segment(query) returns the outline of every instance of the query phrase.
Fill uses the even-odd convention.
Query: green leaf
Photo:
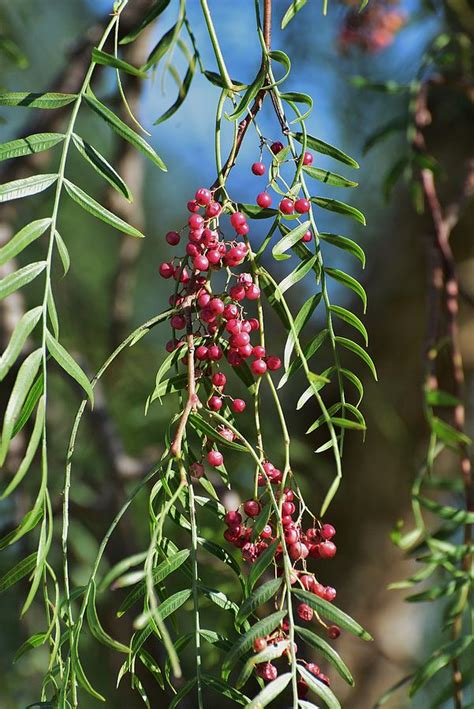
[[[179,80],[179,76],[176,77],[179,90],[177,98],[174,102],[154,123],[154,125],[158,125],[167,120],[176,113],[187,97],[195,73],[196,65],[196,56],[188,56],[188,68],[182,82]]]
[[[119,652],[129,654],[130,648],[110,636],[104,629],[97,614],[96,603],[96,588],[94,580],[91,580],[89,588],[89,594],[87,608],[86,612],[87,616],[88,625],[92,635],[101,643],[105,646],[113,649]]]
[[[379,129],[373,133],[371,135],[366,141],[363,148],[363,153],[367,152],[376,145],[394,133],[406,131],[407,125],[407,118],[404,116],[400,116],[391,120]]]
[[[24,427],[40,398],[43,393],[44,388],[43,385],[43,373],[41,372],[32,386],[24,404],[19,417],[15,424],[12,436],[13,438]]]
[[[0,300],[26,285],[35,279],[46,267],[46,261],[41,261],[30,264],[4,277],[0,282]]]
[[[290,288],[303,279],[312,269],[317,260],[317,256],[315,253],[313,256],[303,261],[287,276],[278,284],[278,290],[275,294],[276,299],[277,299]]]
[[[365,226],[366,222],[365,218],[362,212],[356,208],[339,200],[328,198],[312,197],[311,201],[321,208],[350,217],[354,219]]]
[[[166,166],[160,157],[152,147],[148,144],[146,140],[139,135],[103,104],[99,101],[91,94],[87,94],[83,97],[90,107],[95,112],[108,123],[111,128],[122,138],[128,142],[134,147],[145,155],[156,165],[163,171],[167,170]]]
[[[102,221],[125,233],[135,237],[143,238],[144,236],[140,231],[126,222],[104,207],[81,189],[69,181],[65,179],[64,183],[66,191],[73,200],[86,211]]]
[[[69,253],[67,247],[60,234],[56,229],[55,232],[55,240],[58,250],[59,255],[63,266],[64,276],[68,272],[70,265],[70,260]]]
[[[203,683],[220,694],[230,699],[239,704],[247,706],[249,699],[236,689],[220,678],[204,673],[200,676]]]
[[[310,135],[306,136],[306,143],[307,147],[312,149],[319,153],[327,155],[337,160],[354,168],[359,168],[359,164],[352,158],[337,148],[329,144]],[[302,133],[298,132],[291,135],[299,142],[304,143],[304,137]]]
[[[453,522],[458,525],[465,524],[474,524],[474,512],[470,512],[465,510],[456,508],[449,506],[443,506],[423,496],[415,495],[414,498],[424,507],[442,518]]]
[[[434,416],[430,418],[430,425],[432,430],[438,438],[449,445],[455,446],[462,445],[470,445],[471,441],[470,437],[455,428],[438,417]]]
[[[227,88],[227,86],[223,79],[221,75],[215,72],[209,70],[205,70],[202,72],[209,82],[221,88]],[[247,85],[240,82],[232,79],[232,85],[236,91],[241,91],[247,88]]]
[[[261,208],[257,205],[248,204],[244,203],[238,203],[238,210],[242,212],[247,216],[253,219],[265,219],[274,217],[279,214],[278,210],[273,209],[269,208]]]
[[[367,295],[363,287],[355,278],[338,269],[329,268],[325,268],[324,271],[326,275],[334,279],[354,291],[361,299],[364,306],[364,313],[367,306]]]
[[[425,393],[425,397],[426,403],[430,406],[455,407],[460,404],[460,400],[456,397],[449,393],[441,390],[427,390]]]
[[[274,641],[268,645],[266,649],[253,655],[251,655],[245,664],[236,682],[237,689],[243,687],[250,677],[256,665],[262,663],[270,662],[281,657],[289,648],[289,640],[284,640],[279,642]]]
[[[362,359],[367,365],[371,371],[375,380],[377,381],[377,374],[376,370],[375,365],[369,354],[359,345],[351,340],[347,338],[339,336],[335,337],[336,342],[352,352]]]
[[[265,686],[247,706],[246,709],[261,709],[269,704],[282,693],[292,679],[292,673],[289,672],[281,675]]]
[[[307,604],[320,615],[355,635],[360,637],[365,640],[372,640],[371,635],[360,626],[360,624],[334,605],[309,592],[297,589],[294,589],[293,592],[296,597]]]
[[[405,677],[404,677],[391,687],[381,696],[373,707],[373,709],[378,709],[391,699],[394,694],[412,679],[413,674],[411,674]]]
[[[240,625],[246,620],[248,616],[255,612],[255,610],[274,596],[275,596],[280,587],[282,582],[282,577],[269,581],[258,587],[258,589],[248,596],[239,609],[236,618],[236,623]]]
[[[300,92],[288,92],[279,94],[281,99],[288,102],[291,106],[295,103],[303,103],[309,107],[305,113],[290,121],[290,125],[297,123],[302,123],[311,113],[313,106],[313,101],[312,97],[308,94]]]
[[[314,337],[308,344],[303,347],[303,352],[304,358],[308,361],[323,344],[328,334],[328,329],[324,329]],[[278,388],[282,388],[288,380],[302,365],[302,361],[300,357],[293,359],[287,371],[283,376],[278,384]]]
[[[288,24],[295,16],[304,6],[308,0],[292,0],[292,1],[285,13],[281,22],[281,28],[283,31]]]
[[[184,373],[183,375],[177,375],[161,382],[154,390],[149,403],[151,403],[158,398],[161,398],[171,393],[175,393],[185,388],[187,384],[187,377]]]
[[[271,87],[275,87],[283,83],[287,78],[291,70],[291,63],[290,59],[287,54],[283,51],[279,50],[272,50],[267,52],[267,56],[271,59],[278,62],[284,67],[285,71],[284,75],[276,81],[271,84]]]
[[[21,92],[8,92],[6,93],[0,93],[0,105],[9,106],[20,106],[32,108],[49,109],[54,109],[62,107],[77,99],[77,95],[73,94],[57,93],[43,93]]]
[[[85,391],[92,405],[94,401],[94,397],[92,387],[88,378],[81,368],[62,345],[46,330],[46,342],[48,350],[52,356],[65,372],[75,380]]]
[[[73,133],[72,138],[75,146],[84,159],[120,194],[122,194],[130,203],[133,199],[132,194],[125,182],[112,166],[108,162],[94,147],[82,139],[80,136]]]
[[[303,236],[310,227],[310,221],[303,222],[289,232],[279,241],[275,244],[272,250],[272,254],[276,260],[283,260],[291,257],[289,256],[284,253],[289,250],[295,244],[300,241]]]
[[[310,166],[304,166],[303,171],[310,177],[319,181],[333,186],[342,187],[357,187],[358,183],[348,179],[336,173]]]
[[[120,44],[124,45],[133,42],[150,23],[164,11],[169,4],[171,0],[156,0],[148,12],[144,16],[137,26],[133,29],[124,37],[120,40]]]
[[[7,142],[0,145],[0,161],[20,157],[37,153],[47,150],[64,140],[64,134],[54,133],[39,133]]]
[[[171,701],[169,705],[169,709],[175,709],[179,704],[184,697],[193,689],[196,684],[197,680],[196,678],[192,678],[185,683],[177,693]]]
[[[165,560],[152,570],[153,585],[156,586],[176,570],[189,558],[190,550],[182,550],[170,558]],[[117,616],[120,617],[135,603],[146,594],[147,587],[145,579],[131,591],[124,600],[117,612]]]
[[[414,696],[434,675],[466,651],[470,646],[474,638],[472,634],[446,644],[442,646],[434,652],[430,659],[417,671],[413,679],[409,692],[410,697]]]
[[[24,227],[11,238],[7,244],[0,249],[0,265],[2,265],[17,255],[27,247],[31,243],[43,234],[51,223],[51,218],[47,218],[34,221]]]
[[[363,269],[365,266],[365,254],[362,248],[355,242],[349,238],[334,234],[331,233],[321,232],[319,238],[335,246],[351,253],[362,262]]]
[[[248,453],[247,448],[241,444],[226,439],[197,413],[191,413],[189,419],[190,421],[195,428],[206,435],[208,437],[222,445],[239,451]]]
[[[21,411],[24,402],[29,392],[40,366],[42,359],[42,350],[39,348],[28,355],[20,367],[4,413],[3,422],[2,434],[0,446],[0,466],[4,464],[10,441],[13,435],[15,423]]]
[[[261,67],[256,78],[253,83],[248,86],[243,96],[235,110],[229,115],[226,117],[231,121],[235,121],[239,119],[241,115],[245,112],[251,102],[256,96],[262,87],[266,76],[266,64],[264,63]]]
[[[285,371],[287,371],[290,365],[290,361],[295,345],[295,335],[298,336],[313,314],[316,308],[320,302],[322,297],[322,293],[317,293],[306,301],[301,308],[294,320],[294,327],[289,331],[284,350],[284,363]]]
[[[30,650],[40,646],[45,643],[49,635],[46,631],[41,633],[37,633],[33,635],[24,642],[17,651],[14,656],[13,663],[16,663],[24,654]],[[50,708],[54,709],[52,703]],[[41,706],[39,705],[31,705],[34,706]],[[46,706],[46,703],[43,705]]]
[[[254,585],[271,563],[272,563],[280,540],[276,539],[257,559],[252,565],[249,572],[247,584],[249,590],[253,589]]]
[[[127,62],[115,56],[96,48],[93,48],[92,53],[92,59],[95,64],[112,67],[118,70],[122,70],[134,76],[142,78],[147,78],[147,73],[133,66]]]
[[[40,174],[16,180],[0,185],[0,203],[22,198],[39,193],[49,188],[57,179],[57,174]]]
[[[272,510],[272,503],[268,502],[262,509],[258,516],[255,518],[252,529],[251,540],[252,542],[256,540],[260,535],[263,530],[267,524]]]
[[[331,305],[329,309],[340,318],[349,324],[353,327],[363,336],[366,347],[368,344],[368,334],[366,329],[364,325],[360,319],[354,314],[345,308],[335,305]]]
[[[192,591],[191,589],[186,589],[177,592],[165,599],[156,610],[155,612],[164,620],[175,612],[191,597]]]
[[[354,680],[350,671],[340,656],[332,647],[332,646],[319,636],[307,628],[296,626],[295,631],[308,645],[314,649],[333,665],[341,676],[349,685],[354,686]]]
[[[35,568],[37,556],[37,552],[36,551],[27,557],[21,560],[0,579],[0,593],[2,593],[26,576]]]
[[[163,58],[175,41],[179,34],[182,24],[182,17],[178,22],[169,29],[161,38],[150,53],[146,62],[143,66],[142,69],[146,71],[157,65],[162,58]]]
[[[22,480],[28,471],[39,444],[42,436],[45,413],[45,402],[44,397],[39,400],[37,413],[32,433],[23,459],[15,473],[0,496],[0,500],[4,499],[11,494]]]
[[[298,664],[297,669],[300,675],[314,693],[324,701],[329,709],[341,709],[341,705],[332,691],[325,683],[319,680],[303,666]]]
[[[251,648],[255,639],[259,637],[267,635],[275,629],[281,622],[286,615],[286,609],[272,614],[259,621],[254,625],[243,635],[242,635],[232,647],[225,659],[223,665],[224,670],[232,668],[235,664],[240,656]]]
[[[27,339],[41,318],[42,312],[42,306],[39,306],[26,312],[17,323],[9,342],[0,359],[0,381],[4,379],[11,367],[15,362],[20,354]]]

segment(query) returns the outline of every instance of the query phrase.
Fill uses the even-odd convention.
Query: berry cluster
[[[172,246],[179,246],[185,231],[187,239],[184,255],[162,263],[159,268],[160,276],[176,281],[175,291],[169,299],[170,305],[183,311],[171,317],[170,323],[175,335],[166,345],[168,353],[183,348],[182,364],[187,367],[189,363],[189,350],[192,349],[196,378],[208,392],[207,406],[210,411],[218,412],[226,405],[237,415],[246,409],[245,400],[224,394],[228,376],[222,371],[221,360],[225,359],[231,367],[239,367],[249,359],[251,372],[257,377],[281,368],[280,357],[267,354],[263,346],[251,342],[252,334],[260,329],[259,319],[247,316],[243,302],[259,301],[261,291],[249,272],[236,273],[234,269],[242,265],[249,258],[249,226],[245,215],[230,204],[222,205],[214,199],[213,191],[201,187],[187,204],[190,215],[181,232],[171,231],[166,234],[166,242]],[[224,269],[227,273],[227,283],[223,292],[212,292],[211,275]],[[222,465],[223,457],[219,450],[212,449],[207,452],[207,462],[214,467]],[[226,239],[221,228],[221,218],[229,212],[233,238]],[[196,478],[204,474],[202,463],[195,463],[191,471]],[[219,432],[231,441],[234,436],[229,429],[221,428]]]
[[[303,197],[295,199],[292,194],[281,199],[278,206],[280,213],[286,216],[290,216],[294,214],[303,215],[309,212],[311,207],[310,201]],[[258,194],[256,198],[257,205],[263,209],[271,207],[273,203],[273,199],[269,190],[271,185],[267,185],[266,189]],[[252,164],[252,171],[255,176],[265,176],[267,169],[265,165],[261,160]],[[278,155],[284,148],[283,144],[279,141],[271,143],[270,148],[273,155]],[[310,152],[306,151],[303,156],[303,164],[307,166],[311,166],[313,162],[313,156]],[[304,243],[312,240],[312,233],[309,229],[301,239]]]
[[[344,52],[353,46],[368,52],[374,53],[384,50],[393,43],[396,35],[406,23],[406,15],[398,6],[400,0],[373,0],[361,14],[359,11],[358,6],[350,9],[346,16],[339,35],[339,48]]]

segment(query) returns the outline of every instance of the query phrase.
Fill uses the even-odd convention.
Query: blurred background
[[[474,35],[474,11],[468,3],[411,1],[387,6],[402,18],[396,30],[354,42],[348,5],[333,2],[323,18],[320,3],[311,0],[283,33],[278,27],[289,0],[275,0],[273,46],[287,51],[293,63],[287,89],[309,92],[315,100],[308,126],[311,133],[341,148],[360,161],[360,171],[344,170],[317,154],[314,165],[340,171],[361,185],[350,193],[316,183],[317,194],[348,200],[367,215],[367,228],[323,211],[318,222],[320,230],[346,234],[366,249],[367,267],[329,247],[324,254],[328,264],[355,275],[366,287],[370,304],[364,321],[369,333],[369,350],[377,365],[380,380],[376,384],[361,362],[351,362],[365,384],[364,412],[368,425],[365,443],[357,432],[347,436],[344,481],[326,519],[337,527],[338,555],[325,569],[325,582],[338,588],[338,605],[360,621],[376,639],[370,645],[343,634],[336,645],[358,680],[354,690],[330,675],[344,708],[369,709],[384,690],[406,674],[436,645],[442,609],[439,604],[405,604],[403,591],[387,591],[387,585],[410,574],[415,568],[390,541],[390,532],[401,518],[410,526],[410,486],[426,452],[427,432],[422,409],[423,359],[426,331],[426,244],[431,228],[430,216],[415,214],[408,189],[398,182],[387,201],[387,173],[407,150],[405,133],[395,133],[364,155],[364,143],[383,123],[407,113],[407,94],[366,91],[353,83],[354,75],[376,82],[409,82],[416,75],[428,43],[447,29]],[[176,85],[158,74],[140,86],[128,80],[126,96],[170,170],[162,173],[120,144],[86,107],[81,112],[78,131],[112,160],[137,196],[132,206],[117,200],[76,153],[67,167],[74,182],[111,206],[146,233],[146,240],[132,240],[95,220],[65,198],[61,204],[60,229],[71,254],[72,269],[63,280],[58,266],[55,293],[62,325],[61,338],[92,376],[110,351],[132,329],[167,306],[168,288],[157,276],[158,265],[166,256],[165,232],[184,222],[184,205],[198,186],[211,184],[215,176],[213,145],[215,107],[219,91],[197,73],[185,102],[176,115],[155,129],[152,124],[176,98]],[[160,327],[120,357],[105,377],[95,415],[84,418],[73,469],[71,550],[74,586],[84,582],[106,527],[134,484],[162,453],[164,430],[175,409],[173,399],[154,403],[144,417],[144,402],[151,391],[169,333]],[[0,0],[0,90],[48,90],[60,76],[65,92],[83,73],[98,32],[111,8],[110,0]],[[0,708],[19,709],[37,700],[47,655],[39,648],[12,664],[16,650],[27,637],[42,628],[42,608],[33,607],[20,624],[17,617],[26,588],[19,585],[0,596]],[[473,108],[465,94],[440,90],[435,96],[427,138],[430,153],[438,160],[440,193],[450,199],[459,189],[461,168],[474,151]],[[309,506],[318,509],[333,475],[331,456],[314,456],[319,438],[303,435],[316,416],[311,403],[295,414],[295,405],[303,383],[281,390],[291,425],[293,463]],[[210,3],[231,75],[241,82],[251,82],[260,61],[251,0],[236,4],[223,0]],[[468,432],[473,433],[472,406],[474,399],[474,243],[472,238],[474,207],[466,209],[451,238],[465,299],[461,299],[460,332],[467,382]],[[52,479],[59,510],[67,441],[81,395],[57,373],[52,379],[50,422]],[[114,682],[121,661],[85,635],[82,656],[92,683],[108,695],[110,707],[143,706],[124,680],[117,691]],[[146,495],[140,496],[111,542],[104,568],[147,546]],[[252,203],[262,186],[249,167],[258,157],[257,135],[250,130],[229,184],[234,199]],[[0,219],[0,242],[29,221],[51,213],[51,192],[3,208]],[[0,503],[0,526],[4,534],[28,506],[36,491],[37,473],[34,469],[18,495]],[[104,625],[114,636],[126,641],[131,632],[131,618],[114,616],[125,592],[117,590],[98,602]],[[42,117],[23,109],[0,110],[1,142],[23,135]],[[1,347],[5,346],[15,314],[38,301],[34,283],[0,309]],[[139,66],[176,13],[173,2],[156,26],[128,49],[127,60]],[[387,707],[451,706],[437,699],[447,680],[441,672],[413,701],[397,693]],[[207,69],[216,69],[197,1],[188,3],[188,16]],[[232,576],[208,558],[204,572],[233,599],[236,591]],[[281,137],[268,100],[258,121],[264,135],[274,141]],[[27,538],[0,556],[0,575],[30,550]],[[252,474],[238,458],[228,465],[245,499]],[[120,111],[111,73],[101,72],[96,90]],[[58,155],[54,151],[21,168],[15,177],[30,173],[32,168],[52,173]],[[226,629],[226,616],[205,600],[202,613],[211,629]],[[339,286],[332,289],[332,300],[363,315],[351,291]],[[314,290],[314,282],[306,282],[288,295],[294,313]],[[285,336],[276,321],[269,330],[272,351],[281,355]],[[274,459],[281,455],[277,426],[269,415],[266,433],[272,440]],[[164,694],[144,677],[153,707],[168,705]],[[203,517],[204,532],[221,544],[223,530],[214,531]],[[446,475],[457,474],[451,457],[439,462]],[[40,239],[19,259],[42,255]],[[8,476],[15,468],[15,449],[1,475]],[[3,163],[2,182],[11,179],[11,163]],[[100,704],[85,694],[80,706],[93,707]],[[322,326],[317,314],[311,324],[311,336]],[[327,355],[322,351],[316,372],[324,370]],[[257,245],[263,234],[257,226],[251,233]],[[206,661],[212,666],[219,659],[210,652]],[[60,113],[53,131],[59,129],[65,116]],[[217,695],[209,695],[207,706],[214,706]],[[181,613],[184,626],[193,619]]]

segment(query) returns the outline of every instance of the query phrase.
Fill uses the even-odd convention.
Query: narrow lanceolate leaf
[[[365,268],[365,254],[362,248],[354,241],[346,237],[330,233],[320,232],[319,238],[333,245],[338,248],[348,251],[361,261],[363,268]]]
[[[237,640],[227,655],[223,664],[223,669],[231,669],[235,664],[240,656],[251,648],[255,639],[260,636],[264,636],[272,632],[281,622],[286,615],[286,611],[278,611],[257,622],[253,627]]]
[[[282,693],[292,679],[292,673],[288,672],[278,677],[263,688],[255,698],[247,705],[246,709],[261,709],[269,704]]]
[[[14,427],[12,437],[16,435],[24,426],[28,420],[43,393],[44,389],[43,373],[41,371],[32,386],[25,401]]]
[[[257,664],[270,662],[281,657],[289,648],[289,640],[285,640],[278,642],[273,642],[268,645],[266,649],[253,655],[251,655],[245,664],[236,682],[237,689],[244,686],[252,674],[254,669]]]
[[[155,2],[137,26],[124,37],[120,40],[120,44],[127,44],[134,41],[149,24],[164,11],[169,4],[171,0],[156,0]]]
[[[94,63],[105,66],[109,66],[141,78],[147,78],[147,74],[138,68],[115,56],[101,50],[94,48],[92,51],[92,59]]]
[[[49,188],[57,179],[57,174],[42,174],[40,175],[34,175],[29,177],[16,180],[0,185],[0,203],[22,198],[39,193]]]
[[[470,437],[463,432],[459,431],[455,428],[438,417],[432,416],[430,420],[430,425],[433,431],[440,440],[450,446],[466,445],[470,445],[471,441]]]
[[[272,250],[272,254],[276,260],[283,260],[291,257],[285,253],[295,244],[300,241],[303,236],[308,230],[310,227],[310,222],[306,221],[290,231],[279,241],[275,245]]]
[[[75,380],[85,391],[92,405],[94,398],[92,387],[89,380],[86,375],[77,363],[60,343],[47,331],[46,334],[46,342],[48,351],[65,372]]]
[[[122,178],[103,156],[91,145],[82,139],[80,136],[73,133],[72,137],[75,146],[79,152],[84,158],[114,189],[125,197],[128,201],[132,201],[132,195],[128,187]]]
[[[327,143],[312,136],[308,135],[306,138],[307,147],[315,151],[333,158],[354,168],[359,168],[359,164],[352,158],[339,149]],[[304,143],[304,136],[301,132],[291,134],[300,143]]]
[[[342,187],[357,187],[358,183],[336,173],[322,169],[317,168],[310,166],[304,166],[303,171],[310,177],[319,181],[333,186]]]
[[[314,610],[323,617],[340,626],[340,627],[365,640],[372,640],[371,635],[360,626],[360,624],[334,605],[315,595],[306,591],[296,589],[292,591],[298,599],[308,604]]]
[[[298,116],[290,122],[290,125],[297,123],[302,123],[311,113],[313,106],[313,101],[312,97],[308,94],[300,92],[288,92],[280,94],[281,99],[288,102],[290,106],[294,107],[294,103],[301,103],[309,107],[304,114]]]
[[[34,569],[36,562],[37,552],[35,552],[30,555],[19,562],[0,579],[0,593],[2,593],[9,588],[14,585],[20,580],[29,574]]]
[[[262,585],[245,600],[239,609],[236,617],[236,621],[238,624],[242,624],[250,614],[254,613],[257,609],[259,607],[265,603],[276,594],[282,583],[282,578],[278,578],[273,580],[269,581]]]
[[[298,337],[301,331],[311,317],[322,298],[322,293],[317,293],[317,294],[308,299],[302,306],[295,319],[293,328],[289,332],[284,351],[284,363],[285,371],[287,371],[290,364],[291,355],[292,355],[295,344],[295,336]]]
[[[68,180],[64,180],[65,188],[70,197],[86,211],[101,220],[126,234],[136,237],[144,238],[144,236],[140,231],[126,222],[104,207],[81,189]]]
[[[0,496],[0,500],[9,496],[17,487],[25,476],[29,469],[42,437],[45,414],[45,401],[43,396],[39,401],[35,422],[31,436],[23,459],[13,477],[9,482],[7,486]]]
[[[362,336],[367,347],[368,344],[368,334],[366,329],[364,325],[360,319],[354,314],[345,308],[335,305],[331,305],[330,310],[340,318],[349,324],[361,333]]]
[[[423,496],[415,496],[415,498],[422,506],[438,515],[442,518],[459,524],[474,524],[474,512],[470,512],[462,509],[455,508],[451,506],[443,506]]]
[[[96,587],[94,581],[92,581],[89,591],[89,595],[87,609],[87,619],[89,628],[92,634],[100,643],[117,651],[128,654],[130,650],[129,646],[125,645],[111,637],[104,629],[98,616],[96,605]]]
[[[49,109],[54,109],[62,107],[74,101],[77,97],[75,94],[55,93],[10,92],[5,93],[0,93],[0,105],[9,106],[20,106],[32,108]]]
[[[360,297],[364,306],[364,313],[367,306],[367,296],[364,288],[355,278],[338,269],[326,268],[324,270],[327,276],[331,277],[352,290]]]
[[[175,709],[180,703],[183,698],[193,689],[196,684],[197,680],[196,678],[192,678],[185,683],[177,693],[171,701],[169,705],[169,709]]]
[[[156,165],[161,169],[165,171],[167,170],[166,166],[160,157],[147,141],[139,135],[103,104],[99,101],[91,94],[87,94],[84,98],[87,103],[102,119],[106,121],[113,130],[122,138],[128,142],[145,155]]]
[[[324,701],[329,709],[341,709],[341,706],[338,700],[330,688],[323,682],[317,679],[314,675],[301,665],[297,664],[297,668],[300,675],[308,685],[311,691],[315,693],[318,697]]]
[[[12,663],[16,663],[24,654],[30,650],[40,646],[46,641],[48,637],[48,633],[44,632],[40,633],[37,633],[29,637],[19,648],[16,652]],[[36,706],[40,707],[43,704],[37,704]],[[44,703],[43,706],[47,706],[47,703]],[[53,709],[53,705],[51,704],[51,709]]]
[[[163,621],[181,607],[190,597],[192,593],[192,589],[186,589],[175,593],[164,600],[155,612]],[[146,628],[145,621],[148,623],[152,613],[142,616]],[[135,623],[135,627],[141,627],[140,618]]]
[[[55,230],[54,236],[59,255],[63,266],[64,276],[68,272],[70,265],[70,259],[68,249],[59,232]]]
[[[1,440],[0,445],[0,465],[3,465],[14,430],[15,424],[35,378],[42,360],[42,349],[37,349],[29,355],[22,364],[19,370],[4,414]]]
[[[375,365],[371,357],[361,346],[349,339],[341,336],[336,336],[335,340],[339,344],[343,346],[347,349],[351,351],[362,359],[367,365],[371,371],[373,375],[375,380],[377,381],[377,373]]]
[[[201,675],[203,684],[204,684],[223,696],[228,698],[241,705],[247,706],[249,699],[221,678],[205,673]]]
[[[291,4],[286,11],[281,23],[281,29],[284,29],[288,24],[302,8],[306,4],[307,0],[292,0]]]
[[[4,143],[0,145],[0,161],[23,156],[29,155],[47,150],[64,140],[65,135],[57,133],[40,133],[21,138]]]
[[[446,644],[436,650],[427,663],[420,668],[415,675],[411,684],[409,694],[411,698],[417,692],[438,672],[459,656],[469,649],[474,639],[474,635],[469,635]]]
[[[312,196],[311,201],[318,206],[326,210],[348,216],[354,219],[365,226],[366,222],[365,217],[361,211],[354,207],[339,200],[327,198],[313,197]]]
[[[160,39],[153,48],[148,57],[146,62],[142,68],[145,71],[157,66],[161,60],[175,43],[179,35],[182,25],[182,16]]]
[[[4,379],[9,370],[17,359],[27,339],[40,319],[43,307],[39,306],[27,312],[20,319],[15,328],[8,344],[3,354],[0,358],[0,381]]]
[[[175,114],[184,102],[187,96],[192,83],[196,67],[196,56],[188,55],[188,68],[182,82],[179,78],[179,74],[176,74],[175,79],[176,77],[178,88],[178,95],[176,99],[173,103],[154,123],[155,126],[167,120]],[[187,49],[186,52],[188,54]]]
[[[35,220],[24,227],[11,238],[7,244],[0,249],[0,264],[1,266],[24,250],[27,246],[43,234],[51,223],[51,218],[44,218],[46,219]]]
[[[159,564],[152,572],[153,587],[161,582],[177,569],[189,558],[190,550],[183,550]],[[116,613],[119,618],[137,601],[145,595],[147,587],[145,579],[133,589],[127,596]]]
[[[268,208],[261,208],[257,205],[255,205],[244,203],[238,203],[238,209],[248,216],[253,219],[265,219],[277,216],[279,211],[274,209]]]
[[[318,635],[307,628],[300,627],[296,626],[295,629],[298,636],[314,649],[333,665],[345,681],[352,686],[354,685],[354,679],[349,669],[337,652],[333,649],[331,645]]]
[[[190,421],[196,429],[203,433],[209,438],[216,441],[225,446],[241,452],[248,452],[247,448],[241,444],[237,443],[234,441],[229,441],[225,438],[197,413],[190,414]]]
[[[287,276],[278,284],[278,292],[275,294],[276,300],[291,287],[304,278],[313,268],[317,260],[317,256],[316,254],[303,261]]]
[[[0,280],[0,300],[26,285],[36,278],[46,267],[46,261],[42,261],[40,262],[36,262],[24,267]]]
[[[252,84],[248,86],[241,100],[235,110],[231,114],[227,116],[230,121],[236,121],[247,109],[262,87],[266,76],[266,65],[263,64],[256,78]]]
[[[248,588],[252,589],[257,581],[272,562],[274,557],[279,543],[276,539],[257,559],[253,565],[251,566],[248,578]]]

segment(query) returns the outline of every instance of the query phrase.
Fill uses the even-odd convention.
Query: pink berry
[[[212,361],[217,361],[221,359],[223,355],[222,349],[219,346],[214,344],[209,347],[208,354],[208,358]]]
[[[217,396],[211,396],[208,401],[208,407],[211,411],[215,411],[216,412],[220,410],[222,408],[223,402],[221,398]]]
[[[205,188],[201,188],[196,191],[195,198],[196,202],[201,206],[207,206],[211,202],[212,196],[210,190]]]
[[[253,361],[251,365],[251,369],[254,374],[258,376],[263,376],[267,370],[267,366],[264,360],[260,359],[258,359]]]
[[[201,361],[205,361],[208,357],[209,352],[208,348],[204,345],[201,345],[196,348],[195,353],[196,359],[200,360]]]
[[[266,649],[267,645],[267,643],[266,639],[262,637],[259,637],[254,640],[253,644],[253,648],[255,652],[260,652]]]
[[[260,289],[257,285],[253,284],[251,284],[246,290],[246,295],[247,299],[252,300],[257,300],[259,299],[261,294]]]
[[[174,272],[174,268],[173,268],[172,264],[166,262],[161,264],[159,268],[159,272],[162,277],[167,279],[173,276]]]
[[[222,208],[220,203],[216,202],[209,202],[211,203],[207,205],[205,212],[206,217],[209,218],[214,218],[218,216],[221,212]]]
[[[300,581],[304,589],[308,591],[311,591],[313,587],[314,581],[314,577],[309,575],[310,574],[305,574],[300,577]]]
[[[278,677],[278,671],[276,667],[270,663],[265,663],[257,665],[257,671],[258,675],[268,682],[273,681]]]
[[[334,537],[336,533],[336,529],[332,525],[328,524],[324,524],[320,531],[321,536],[326,540],[330,540]]]
[[[306,668],[310,673],[316,676],[320,675],[320,667],[314,663],[307,663]]]
[[[295,207],[293,200],[292,200],[288,198],[283,198],[280,202],[279,207],[280,211],[284,214],[289,215],[293,213],[294,211],[294,205]]]
[[[312,620],[313,616],[314,615],[313,610],[310,606],[305,603],[302,603],[298,605],[297,610],[298,616],[303,620],[308,622]]]
[[[222,314],[224,310],[224,305],[223,301],[219,298],[214,298],[209,301],[209,306],[212,311],[217,314]]]
[[[198,297],[197,301],[198,305],[200,308],[204,308],[209,305],[211,298],[210,294],[206,292],[202,292]]]
[[[232,403],[232,407],[233,411],[237,413],[241,413],[245,410],[246,406],[246,404],[244,400],[240,399],[234,399]]]
[[[242,284],[238,284],[236,285],[231,287],[229,291],[229,295],[233,300],[240,301],[244,299],[246,295],[246,291],[244,286]]]
[[[207,455],[207,459],[210,465],[214,467],[218,467],[222,465],[223,461],[223,456],[219,451],[215,450],[210,450]]]
[[[198,214],[192,214],[188,219],[188,223],[190,228],[195,230],[198,229],[202,228],[204,223],[204,220],[202,216]]]
[[[248,234],[250,230],[248,223],[243,223],[245,224],[241,224],[236,227],[236,231],[239,235],[244,236]]]
[[[196,270],[204,271],[209,269],[209,262],[206,256],[202,255],[197,255],[193,260],[193,265]]]
[[[257,195],[256,201],[258,206],[262,208],[266,208],[270,207],[272,203],[272,199],[270,194],[267,192],[262,192]]]
[[[265,174],[266,170],[266,168],[263,162],[256,162],[252,164],[252,168],[251,168],[254,175],[261,176]]]
[[[223,313],[223,317],[227,320],[229,320],[237,318],[239,311],[236,305],[234,304],[229,304],[225,306]]]
[[[212,377],[212,381],[213,385],[217,387],[222,388],[225,386],[227,379],[224,373],[220,372],[216,372]]]
[[[312,234],[311,230],[307,230],[301,239],[302,242],[307,243],[311,241],[312,239]]]
[[[271,538],[272,536],[272,529],[270,525],[266,525],[263,529],[260,536],[265,539]]]
[[[309,201],[308,200],[304,198],[300,198],[295,202],[294,207],[297,212],[301,214],[306,213],[309,211],[311,206]]]
[[[275,371],[281,368],[281,360],[279,357],[275,356],[269,356],[266,360],[267,368],[271,371]]]
[[[200,208],[196,200],[191,200],[187,202],[187,208],[189,212],[194,213],[198,212]]]
[[[182,329],[186,326],[186,321],[184,317],[180,315],[174,315],[171,319],[170,323],[172,328],[175,329]]]
[[[333,639],[337,639],[340,635],[341,634],[341,630],[339,626],[335,625],[330,625],[327,629],[327,631],[329,638]]]
[[[313,161],[313,156],[309,151],[305,151],[303,158],[303,164],[308,166],[312,165]]]
[[[334,589],[334,588],[329,586],[324,589],[323,598],[328,601],[330,602],[334,600],[335,599],[337,594],[336,589]]]
[[[211,265],[216,266],[220,264],[221,258],[219,251],[212,249],[207,252],[207,256],[208,260]]]
[[[265,353],[265,348],[262,346],[258,345],[253,348],[252,355],[260,359],[264,357],[265,357],[266,351]]]
[[[196,462],[191,465],[190,470],[191,476],[198,479],[202,477],[203,477],[205,471],[204,470],[204,466],[200,463]]]
[[[244,504],[244,511],[247,516],[252,517],[257,517],[261,510],[261,506],[259,502],[255,500],[247,500]]]
[[[325,541],[318,545],[319,551],[321,558],[326,559],[333,558],[335,555],[337,550],[336,546],[333,542],[329,541]]]
[[[180,240],[180,236],[177,232],[173,231],[171,231],[167,233],[165,238],[166,238],[167,243],[173,246],[179,244]]]
[[[234,228],[236,228],[241,225],[246,223],[246,218],[244,214],[240,212],[236,212],[232,214],[230,218],[231,224]]]
[[[283,150],[284,146],[280,141],[276,141],[271,144],[270,148],[273,154],[277,154]]]
[[[290,546],[289,551],[290,557],[294,560],[307,558],[309,551],[307,546],[301,542],[296,542]]]
[[[242,518],[241,514],[237,511],[228,511],[224,517],[224,520],[227,525],[233,525],[240,524],[241,521],[242,523]]]

